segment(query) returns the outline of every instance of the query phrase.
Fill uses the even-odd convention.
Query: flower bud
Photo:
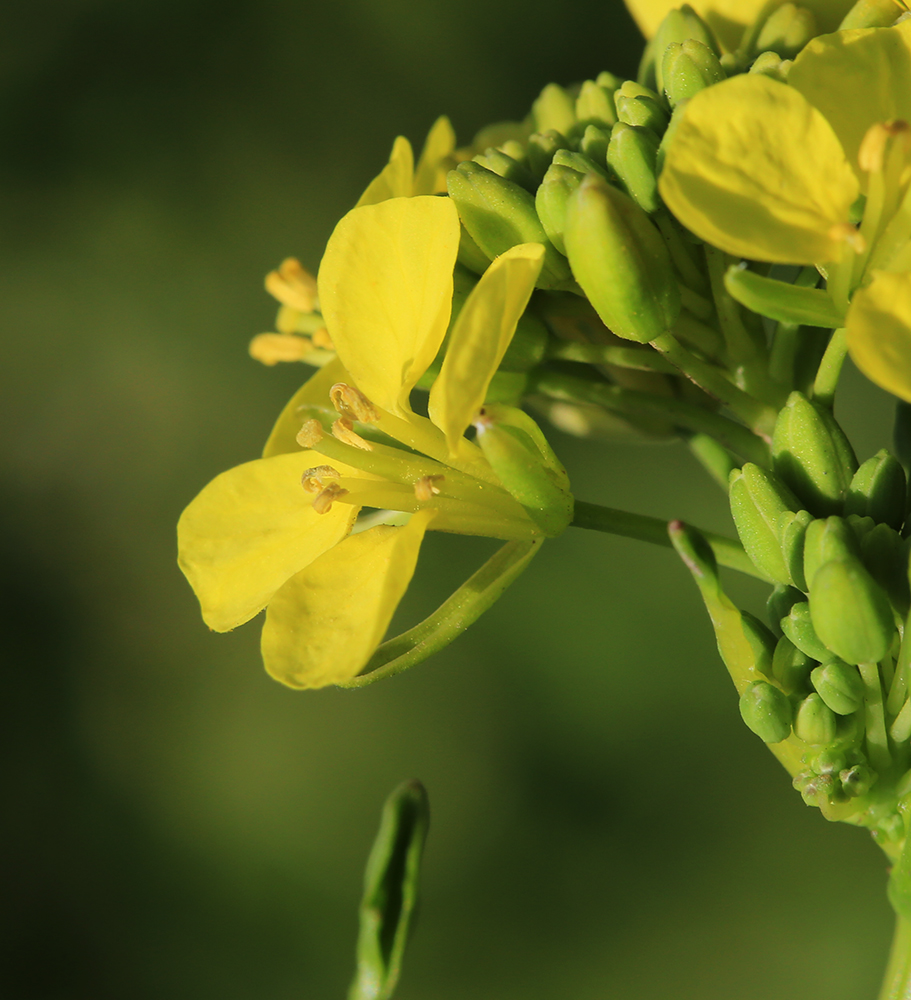
[[[876,523],[884,523],[897,530],[901,529],[906,509],[906,483],[904,470],[898,460],[887,449],[883,449],[860,466],[850,482],[845,501],[845,513],[871,517]]]
[[[773,658],[772,675],[786,692],[800,691],[805,689],[814,662],[803,651],[799,650],[787,636],[782,636],[776,645]]]
[[[536,189],[536,180],[525,165],[502,150],[491,147],[484,152],[474,156],[473,161],[490,170],[494,173],[514,183],[531,192]]]
[[[834,653],[848,664],[874,663],[882,659],[890,649],[895,631],[894,618],[886,595],[857,558],[831,559],[818,568],[812,581],[809,602],[812,622],[818,638]]]
[[[777,584],[769,595],[766,605],[766,609],[769,620],[778,628],[780,620],[789,614],[791,608],[794,604],[805,600],[804,594],[790,585]]]
[[[653,213],[659,209],[662,203],[658,193],[657,183],[656,160],[660,141],[656,133],[647,128],[638,128],[619,121],[612,129],[607,154],[607,164],[613,169],[627,193],[645,212]]]
[[[536,192],[535,203],[537,213],[546,234],[555,247],[562,253],[566,254],[564,234],[567,200],[577,190],[585,175],[570,167],[557,164],[551,164]]]
[[[662,69],[663,89],[672,108],[707,87],[726,79],[726,75],[718,58],[706,44],[695,40],[688,39],[681,43],[670,43],[664,51]]]
[[[450,196],[455,204],[465,228],[483,253],[492,260],[512,247],[523,243],[540,242],[545,248],[544,262],[537,285],[543,288],[554,288],[570,283],[571,276],[568,264],[549,241],[536,213],[534,198],[529,192],[476,163],[468,161],[448,173],[447,184]]]
[[[813,520],[807,527],[804,544],[804,574],[808,591],[812,590],[815,573],[821,565],[833,559],[859,558],[860,548],[855,534],[843,518],[834,516],[826,519]]]
[[[560,133],[554,130],[550,130],[542,133],[535,133],[529,137],[526,148],[526,162],[533,175],[540,181],[544,176],[558,149],[570,149],[569,141]]]
[[[806,532],[813,519],[809,512],[802,510],[797,512],[787,511],[778,518],[777,530],[785,565],[795,587],[805,592],[808,588],[804,571],[804,556]]]
[[[804,600],[793,605],[788,615],[780,621],[780,626],[785,636],[800,650],[812,660],[821,661],[831,659],[832,653],[823,643],[816,633],[811,617],[809,603]]]
[[[565,89],[551,82],[544,87],[539,96],[532,105],[532,117],[536,132],[544,132],[550,130],[555,130],[566,136],[576,121],[575,101]]]
[[[741,614],[741,627],[745,638],[752,651],[752,666],[755,671],[769,677],[773,677],[773,658],[777,643],[773,634],[763,622],[749,612],[744,610]]]
[[[549,333],[544,323],[533,314],[526,311],[519,319],[516,330],[497,371],[501,373],[526,372],[541,363],[545,355],[549,338]]]
[[[764,681],[757,681],[750,684],[742,694],[739,703],[741,717],[750,730],[766,743],[772,744],[780,742],[788,737],[791,731],[791,707],[787,698],[779,689]]]
[[[717,58],[720,54],[718,43],[712,31],[706,23],[693,9],[690,5],[686,4],[679,9],[670,10],[659,26],[655,34],[653,43],[656,66],[656,80],[659,91],[667,91],[667,74],[664,68],[667,50],[671,45],[694,41],[704,46]]]
[[[460,227],[460,240],[457,259],[459,264],[474,274],[478,275],[483,274],[491,263],[490,258],[480,249],[463,224]]]
[[[554,155],[553,164],[571,168],[584,176],[592,172],[600,176],[605,180],[609,180],[607,168],[597,163],[585,154],[581,152],[569,150],[559,150]]]
[[[601,165],[606,164],[607,154],[610,138],[610,130],[593,125],[587,125],[579,144],[579,150],[597,164]]]
[[[862,763],[842,770],[839,774],[839,779],[845,792],[850,798],[866,794],[877,780],[878,774]]]
[[[839,30],[844,30],[860,28],[887,27],[892,25],[899,15],[900,9],[895,0],[858,0],[845,16],[839,26]]]
[[[667,332],[673,325],[680,311],[680,294],[669,254],[663,239],[646,214],[626,194],[590,174],[568,200],[564,236],[566,249],[573,274],[601,319],[612,332],[625,339],[646,343]]]
[[[858,710],[863,703],[864,685],[857,668],[837,660],[814,668],[810,676],[811,682],[816,691],[828,707],[838,715],[849,715]]]
[[[796,735],[805,742],[814,745],[825,745],[830,743],[835,739],[836,731],[836,720],[835,715],[818,694],[813,693],[806,698],[799,704],[794,723],[794,730]]]
[[[614,89],[603,86],[595,81],[586,80],[581,86],[575,105],[575,115],[578,123],[597,123],[611,126],[617,121],[616,108],[614,102]]]
[[[783,59],[794,58],[817,33],[816,17],[810,9],[788,2],[778,7],[768,18],[760,31],[755,44],[756,53],[770,50],[775,52]]]
[[[844,753],[831,749],[825,749],[814,755],[810,761],[811,768],[817,775],[828,774],[835,774],[841,772],[846,766],[846,761]]]
[[[843,501],[857,466],[853,450],[844,433],[826,408],[818,406],[798,392],[793,392],[778,417],[772,439],[772,451],[775,471],[802,500],[808,509],[818,516],[840,513]]]
[[[792,583],[779,543],[778,524],[782,515],[800,505],[784,484],[771,474],[752,463],[746,463],[742,469],[731,472],[729,495],[732,515],[745,551],[755,565],[775,581],[784,584]]]
[[[774,51],[767,51],[759,54],[750,67],[749,73],[763,75],[781,83],[786,83],[793,60],[782,60]]]
[[[908,565],[908,543],[902,539],[900,535],[886,524],[878,524],[869,531],[861,542],[861,555],[863,563],[873,578],[881,586],[888,596],[900,618],[906,618],[911,604],[911,592],[909,588]]]
[[[658,135],[663,133],[669,122],[669,117],[659,103],[657,97],[641,95],[635,96],[628,96],[624,94],[622,89],[615,96],[615,100],[619,122],[634,126],[648,128]]]

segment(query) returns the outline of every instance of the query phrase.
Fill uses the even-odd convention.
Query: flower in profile
[[[230,630],[268,606],[261,645],[267,671],[292,687],[315,687],[348,681],[362,670],[381,640],[413,573],[424,532],[429,529],[497,538],[523,546],[519,560],[546,535],[559,533],[572,519],[572,502],[564,473],[529,417],[519,413],[511,438],[528,445],[526,479],[541,473],[554,485],[558,499],[539,511],[523,491],[505,486],[480,446],[464,436],[477,414],[531,294],[542,263],[543,248],[535,243],[517,246],[490,265],[449,329],[459,223],[453,203],[444,197],[394,198],[356,208],[341,220],[330,239],[319,271],[318,300],[337,356],[310,379],[285,408],[261,458],[225,472],[204,488],[183,514],[178,529],[181,566],[200,600],[204,620],[216,631]],[[413,412],[410,393],[439,352],[449,330],[446,354],[429,396],[429,418]],[[356,522],[362,507],[397,513],[386,523]],[[555,521],[554,504],[563,511]]]

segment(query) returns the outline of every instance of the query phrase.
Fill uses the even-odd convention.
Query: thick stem
[[[879,1000],[911,1000],[911,921],[899,916],[896,920],[896,926],[888,963]]]

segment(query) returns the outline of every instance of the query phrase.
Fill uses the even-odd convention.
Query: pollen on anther
[[[373,451],[372,445],[353,430],[351,422],[344,417],[341,417],[332,424],[332,434],[337,440],[363,451]]]
[[[334,351],[335,347],[327,329],[322,327],[312,333],[312,341],[314,346],[325,350]]]
[[[413,486],[415,496],[417,500],[424,502],[431,500],[434,496],[440,494],[440,490],[436,483],[444,481],[445,477],[442,475],[427,475],[416,481]]]
[[[305,491],[313,493],[318,493],[325,487],[324,479],[335,479],[340,478],[340,473],[330,465],[322,465],[305,470],[301,478],[301,484]]]
[[[310,419],[305,422],[296,436],[297,443],[303,448],[307,449],[312,448],[320,442],[324,436],[323,428],[319,421],[315,419]]]
[[[375,405],[355,387],[339,381],[330,388],[329,394],[332,404],[342,417],[350,421],[358,421],[368,423],[376,423],[379,418]]]
[[[318,494],[313,502],[312,507],[317,514],[326,514],[331,508],[333,503],[348,494],[349,491],[340,486],[336,483],[330,483]]]

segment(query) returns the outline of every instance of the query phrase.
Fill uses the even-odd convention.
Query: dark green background
[[[278,410],[305,374],[297,365],[265,370],[245,356],[250,335],[270,327],[275,307],[260,286],[265,272],[292,253],[314,269],[332,226],[382,164],[397,132],[419,142],[438,113],[449,113],[463,141],[488,120],[522,116],[543,83],[634,70],[640,44],[620,4],[576,2],[560,13],[552,0],[337,0],[329,5],[287,0],[35,0],[0,12],[0,306],[3,328],[3,789],[4,957],[0,992],[14,1000],[329,1000],[343,996],[350,975],[361,872],[385,793],[402,778],[423,778],[434,806],[421,921],[407,960],[400,998],[706,1000],[856,1000],[874,995],[890,932],[883,860],[863,832],[829,825],[803,805],[770,755],[743,727],[694,587],[670,552],[574,530],[548,545],[506,597],[454,647],[413,673],[359,692],[290,693],[267,678],[259,664],[256,623],[224,637],[208,633],[175,563],[174,525],[182,507],[218,471],[256,455]],[[582,498],[722,528],[724,500],[680,447],[584,444],[554,436]],[[488,547],[474,540],[433,536],[402,614],[412,621],[474,569]],[[853,376],[843,410],[863,458],[887,439],[889,402]],[[758,608],[761,589],[738,583],[736,595]]]

